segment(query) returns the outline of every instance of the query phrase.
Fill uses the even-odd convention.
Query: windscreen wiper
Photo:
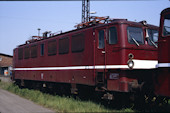
[[[139,43],[135,40],[137,39],[133,38],[129,33],[129,37],[130,36],[137,46],[139,46]]]
[[[149,38],[148,38],[153,45],[157,48],[159,47],[154,43],[156,42],[153,41]]]
[[[132,37],[132,39],[135,43],[138,47],[139,45],[139,44],[136,40],[136,39]]]

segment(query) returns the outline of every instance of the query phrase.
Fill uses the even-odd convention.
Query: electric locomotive
[[[169,97],[170,99],[170,8],[166,8],[161,12],[160,25],[159,32],[158,49],[158,57],[157,72],[155,76],[155,94],[164,97]]]
[[[38,86],[51,88],[60,86],[62,90],[68,89],[71,93],[76,94],[82,92],[83,90],[84,94],[90,95],[89,91],[85,89],[93,89],[94,92],[103,92],[103,97],[109,99],[113,99],[116,93],[119,93],[127,95],[128,94],[136,93],[144,95],[153,91],[152,72],[155,67],[157,63],[157,44],[156,44],[158,36],[158,27],[153,25],[147,24],[147,21],[135,22],[129,21],[126,19],[110,19],[107,17],[94,17],[90,22],[77,25],[77,29],[70,31],[62,33],[56,34],[45,32],[43,36],[35,36],[30,40],[14,49],[13,56],[13,78],[19,86],[24,86],[33,87],[38,84]]]

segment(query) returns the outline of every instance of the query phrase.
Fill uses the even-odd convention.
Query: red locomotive
[[[13,74],[13,78],[18,85],[25,86],[29,86],[37,84],[45,87],[49,87],[60,85],[61,87],[67,85],[69,86],[72,93],[79,93],[82,89],[83,86],[91,88],[95,91],[104,92],[106,98],[113,99],[114,93],[118,92],[120,93],[129,94],[135,92],[143,92],[143,94],[150,92],[153,88],[152,77],[152,72],[155,67],[157,63],[157,47],[156,43],[158,36],[158,27],[156,26],[147,24],[146,21],[138,22],[132,22],[125,19],[110,19],[102,17],[103,18],[92,18],[95,19],[87,23],[79,24],[78,29],[63,33],[55,35],[51,34],[48,38],[46,33],[41,37],[37,37],[33,39],[26,42],[25,44],[21,45],[14,49],[13,65],[14,69]],[[64,90],[66,87],[61,88]]]
[[[159,32],[158,49],[158,62],[157,67],[158,67],[157,71],[157,75],[155,77],[155,91],[156,95],[158,95],[166,97],[170,97],[170,8],[166,8],[168,9],[164,9],[161,13],[160,24]]]

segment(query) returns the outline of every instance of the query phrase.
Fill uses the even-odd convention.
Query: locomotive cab
[[[140,88],[145,84],[143,83],[147,81],[151,82],[152,77],[151,73],[157,63],[157,47],[156,42],[158,39],[158,27],[151,25],[144,24],[143,22],[132,22],[125,20],[115,20],[115,21],[106,26],[98,28],[95,29],[96,44],[95,59],[95,65],[97,65],[100,70],[96,70],[97,76],[96,74],[97,85],[102,86],[101,84],[103,83],[108,91],[129,92],[131,92],[133,88]],[[148,70],[146,72],[146,69],[150,69]],[[152,83],[149,83],[150,86]]]
[[[155,93],[156,95],[170,98],[170,8],[166,8],[168,9],[164,9],[161,13],[160,24],[159,33],[158,50],[158,57],[157,72],[155,76]]]
[[[169,63],[170,61],[169,53],[170,49],[169,47],[170,37],[170,11],[165,13],[162,12],[161,17],[160,29],[159,33],[160,31],[159,38],[159,53],[158,57],[159,63]],[[161,66],[161,64],[158,65]]]

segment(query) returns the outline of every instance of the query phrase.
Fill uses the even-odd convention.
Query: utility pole
[[[88,22],[90,18],[90,0],[82,0],[82,23]]]

